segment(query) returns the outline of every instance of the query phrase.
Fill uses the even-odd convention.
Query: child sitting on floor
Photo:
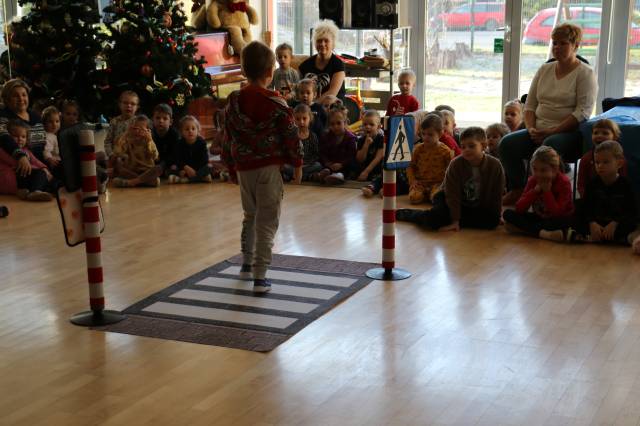
[[[159,155],[151,134],[149,118],[143,114],[134,117],[126,132],[116,141],[113,151],[114,178],[113,185],[117,187],[159,186],[160,182],[161,168],[155,165]]]
[[[110,158],[113,152],[113,145],[127,130],[130,124],[134,121],[139,105],[139,97],[134,91],[125,91],[120,94],[118,103],[120,114],[109,121],[109,127],[104,140],[104,147],[107,158]]]
[[[195,183],[199,182],[212,183],[211,171],[208,164],[208,155],[206,143],[203,138],[199,136],[200,128],[200,123],[194,116],[186,115],[180,120],[179,125],[181,135],[181,139],[178,143],[176,153],[173,159],[173,163],[169,169],[169,184],[182,183]]]
[[[303,160],[302,169],[298,172],[294,166],[286,163],[283,167],[283,177],[285,181],[292,181],[298,184],[302,181],[308,181],[316,173],[320,172],[323,168],[319,161],[319,143],[315,133],[310,130],[310,126],[314,119],[311,109],[307,104],[301,103],[294,108],[293,112],[296,125],[298,129],[298,135],[302,144]]]
[[[504,136],[510,132],[509,127],[502,123],[495,123],[488,126],[486,130],[487,144],[486,153],[496,158],[499,158],[499,152],[498,150],[500,141]]]
[[[597,146],[601,143],[608,140],[618,141],[620,136],[620,131],[619,127],[614,121],[607,119],[600,119],[593,124],[592,131],[592,140],[593,148],[584,154],[580,160],[579,164],[577,184],[577,190],[581,197],[584,197],[586,185],[597,175],[594,160],[594,153]],[[620,174],[625,177],[627,173],[626,163],[624,157],[621,163]]]
[[[51,170],[55,170],[60,164],[61,160],[57,136],[58,132],[60,129],[60,112],[55,106],[49,106],[44,109],[42,113],[42,119],[46,134],[46,141],[43,153],[43,156],[48,166]]]
[[[53,190],[53,177],[44,163],[37,159],[28,147],[28,134],[30,126],[22,120],[10,120],[7,124],[7,131],[15,141],[22,152],[28,156],[31,167],[31,171],[27,174],[21,174],[16,172],[18,161],[13,157],[0,148],[0,193],[12,194],[14,193],[21,199],[31,201],[49,201],[53,198],[49,191]]]
[[[159,155],[158,163],[162,170],[164,172],[171,162],[170,156],[175,152],[178,141],[180,137],[179,132],[172,126],[173,120],[173,110],[168,104],[162,103],[155,106],[153,110],[152,117],[153,126],[152,133],[152,137],[158,151]]]
[[[633,240],[629,237],[636,228],[637,222],[637,208],[635,196],[629,180],[619,174],[624,158],[623,149],[617,141],[605,141],[598,144],[594,151],[595,166],[597,175],[586,185],[583,199],[578,200],[575,227],[578,241],[601,242],[613,242],[623,244],[631,244]],[[557,234],[558,239],[565,237],[569,240],[574,240],[573,235],[569,234],[565,235]]]
[[[421,143],[416,144],[413,151],[410,165],[407,169],[407,175],[409,183],[409,199],[412,204],[419,204],[425,201],[432,201],[433,197],[438,191],[444,179],[446,170],[453,156],[451,150],[444,144],[438,141],[443,133],[443,121],[437,114],[429,114],[422,122],[420,126],[420,131]]]
[[[321,140],[319,149],[320,157],[320,161],[324,169],[314,176],[314,180],[331,185],[344,184],[345,178],[349,174],[351,165],[354,162],[357,148],[356,141],[356,137],[347,127],[348,121],[346,108],[341,105],[335,104],[330,109],[328,118],[329,122],[329,131],[324,134]]]
[[[450,230],[457,231],[464,228],[494,229],[499,225],[501,213],[501,195],[505,185],[505,175],[499,160],[485,153],[487,142],[484,130],[478,127],[469,127],[461,133],[462,154],[451,161],[446,173],[442,187],[434,197],[434,204],[432,210],[398,209],[396,216],[399,221],[408,221],[416,223],[434,230],[446,231]]]
[[[74,126],[80,122],[80,106],[76,101],[67,99],[62,102],[60,111],[61,113],[61,128],[65,129]]]
[[[420,108],[418,100],[412,93],[416,80],[416,76],[414,72],[408,68],[399,72],[397,84],[400,90],[400,94],[393,95],[390,99],[387,105],[386,116],[402,115],[416,111]]]
[[[449,105],[442,104],[435,107],[433,112],[440,113],[442,118],[444,119],[446,115],[450,115],[447,113],[443,113],[443,111],[449,111],[453,119],[453,124],[452,135],[458,147],[460,144],[460,133],[456,126],[455,119],[455,109]],[[441,142],[446,143],[443,139]],[[446,124],[445,127],[446,129]]]
[[[309,79],[304,79],[299,82],[296,90],[297,94],[297,99],[300,104],[304,104],[308,106],[312,113],[311,131],[315,134],[317,141],[321,139],[326,130],[327,120],[327,114],[323,106],[314,102],[316,95],[317,86],[313,80]]]
[[[274,71],[273,79],[270,88],[279,92],[281,96],[288,100],[293,99],[296,87],[300,79],[300,75],[299,72],[291,67],[291,61],[293,53],[293,48],[288,43],[282,43],[276,47],[275,52],[279,68]]]
[[[539,238],[558,241],[558,231],[569,227],[574,209],[572,195],[571,183],[565,174],[561,172],[563,166],[559,154],[552,148],[544,145],[535,150],[531,160],[531,166],[533,174],[528,180],[523,193],[517,202],[514,210],[505,210],[503,216],[506,223],[506,229],[511,232],[522,232]]]
[[[358,137],[357,142],[356,162],[352,176],[357,180],[362,182],[367,181],[371,181],[382,174],[382,162],[384,155],[384,135],[381,131],[381,119],[379,113],[374,110],[368,110],[363,114],[362,127],[364,132],[362,136]]]
[[[507,102],[504,106],[503,111],[503,120],[504,124],[508,127],[510,133],[519,130],[524,129],[523,114],[523,105],[520,100],[516,99]]]

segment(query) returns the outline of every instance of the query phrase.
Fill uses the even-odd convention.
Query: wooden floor
[[[0,220],[0,424],[15,425],[436,425],[640,424],[640,259],[627,248],[571,247],[495,232],[467,231],[435,235],[405,224],[398,225],[398,264],[414,273],[410,280],[392,283],[374,282],[269,354],[92,331],[70,325],[68,317],[88,307],[83,247],[66,248],[55,204],[31,204],[0,196],[0,204],[9,204],[11,217]],[[152,293],[239,252],[240,208],[237,188],[229,184],[111,190],[103,205],[107,226],[103,239],[107,303],[111,309],[122,309]],[[381,200],[362,200],[357,190],[288,186],[275,253],[378,262],[380,258]]]

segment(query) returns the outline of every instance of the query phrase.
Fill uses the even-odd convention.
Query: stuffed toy
[[[252,40],[250,25],[256,25],[258,22],[258,16],[256,10],[248,4],[248,1],[236,0],[212,0],[207,8],[205,0],[195,0],[193,5],[192,24],[196,29],[203,29],[208,26],[213,29],[226,29],[229,34],[229,44],[228,49],[230,55],[239,54],[246,44]]]

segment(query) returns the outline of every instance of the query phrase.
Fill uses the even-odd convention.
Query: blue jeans
[[[519,130],[505,136],[500,143],[499,148],[500,159],[505,170],[507,181],[507,186],[509,190],[516,190],[524,188],[527,179],[525,166],[523,160],[529,160],[538,146],[532,140],[527,130]],[[581,156],[582,152],[582,137],[581,132],[577,131],[551,135],[544,140],[543,144],[554,148],[560,155],[565,162],[573,162]]]

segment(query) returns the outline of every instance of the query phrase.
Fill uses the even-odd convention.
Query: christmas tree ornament
[[[144,76],[148,78],[152,76],[153,74],[153,67],[148,64],[143,64],[140,70],[140,73]]]

